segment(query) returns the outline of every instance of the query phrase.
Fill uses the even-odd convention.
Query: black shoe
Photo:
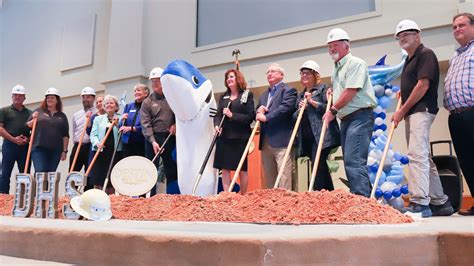
[[[432,216],[452,216],[450,215],[454,214],[454,210],[449,200],[447,200],[444,204],[438,205],[429,204],[429,206],[432,212]]]
[[[470,216],[474,215],[474,206],[469,209],[459,210],[458,213],[460,215],[466,216]]]
[[[420,213],[422,217],[423,218],[427,218],[432,216],[432,212],[429,206],[427,205],[423,205],[412,202],[408,204],[409,205],[401,210],[402,213],[408,212],[415,213]]]

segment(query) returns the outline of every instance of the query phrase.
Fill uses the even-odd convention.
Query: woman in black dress
[[[253,95],[246,87],[246,82],[241,72],[234,69],[229,69],[225,74],[225,85],[227,89],[225,93],[220,97],[217,113],[214,119],[215,130],[219,130],[218,126],[224,114],[226,117],[223,123],[219,138],[217,140],[214,164],[214,168],[222,169],[222,180],[224,191],[228,190],[231,181],[230,170],[236,170],[251,133],[251,129],[250,125],[253,121],[255,116]],[[248,184],[247,159],[246,159],[239,174],[241,191],[242,195],[246,193]],[[231,102],[228,108],[229,101]]]

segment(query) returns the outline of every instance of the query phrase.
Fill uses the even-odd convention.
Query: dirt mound
[[[111,195],[112,209],[113,215],[116,219],[135,220],[182,221],[231,222],[284,224],[392,224],[413,222],[412,218],[403,214],[389,206],[380,205],[375,200],[351,194],[342,190],[298,193],[280,189],[266,189],[253,191],[243,195],[225,192],[218,195],[204,198],[187,195],[173,195],[159,194],[151,198],[134,198]],[[0,195],[0,215],[10,215],[13,202],[13,195]],[[68,198],[61,198],[58,205],[61,211],[62,205],[68,202]]]

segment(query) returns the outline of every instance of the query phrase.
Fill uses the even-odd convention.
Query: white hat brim
[[[97,221],[104,221],[108,220],[112,217],[112,213],[111,210],[107,210],[100,218],[93,218],[88,211],[83,209],[80,205],[80,197],[82,196],[76,196],[71,199],[70,204],[74,211],[84,217],[90,220]]]

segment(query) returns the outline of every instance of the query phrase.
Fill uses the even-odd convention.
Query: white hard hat
[[[421,31],[419,27],[415,22],[411,20],[406,19],[399,22],[396,28],[395,34],[395,37],[401,32],[409,30],[415,30],[419,32]]]
[[[71,198],[70,204],[74,211],[84,217],[91,220],[98,221],[104,221],[108,220],[112,217],[111,206],[111,202],[109,197],[104,191],[97,189],[92,189],[85,191],[82,195]]]
[[[95,96],[96,95],[95,90],[91,87],[87,87],[83,88],[81,92],[81,96],[86,95],[91,95]]]
[[[163,70],[163,69],[159,67],[156,67],[152,69],[150,73],[149,78],[150,80],[154,78],[161,78],[161,77]]]
[[[349,41],[350,39],[348,34],[347,33],[347,32],[340,28],[334,28],[328,33],[327,40],[327,44],[336,41],[345,40]]]
[[[59,92],[56,88],[50,87],[50,89],[49,87],[45,93],[45,96],[49,95],[53,95],[60,96],[59,93]]]
[[[320,67],[316,62],[312,60],[309,60],[305,62],[304,63],[300,68],[300,70],[305,69],[310,69],[316,71],[318,73],[320,73]]]
[[[25,87],[24,87],[21,85],[15,85],[13,88],[11,93],[14,94],[20,94],[24,95],[26,94],[26,90]]]

